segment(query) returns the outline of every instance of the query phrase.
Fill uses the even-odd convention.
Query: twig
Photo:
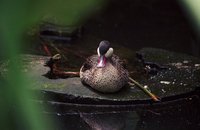
[[[62,77],[79,77],[79,74],[81,73],[77,72],[69,72],[71,71],[68,72],[56,70],[55,71],[54,69],[53,74],[58,76],[58,75]]]
[[[45,43],[42,43],[43,48],[46,53],[48,56],[52,56],[52,55],[47,46]]]
[[[49,59],[50,60],[46,62],[45,66],[48,66],[50,69],[50,73],[57,76],[62,77],[79,77],[79,72],[74,72],[68,71],[70,72],[63,71],[59,69],[56,63],[57,62],[61,59],[61,55],[59,54],[57,54],[53,56]]]
[[[130,77],[130,76],[129,79],[131,82],[129,82],[129,85],[133,86],[134,84],[137,85],[140,89],[142,89],[146,94],[148,94],[154,101],[160,101],[159,97],[158,97],[152,93],[148,89],[145,88],[140,84],[136,81]],[[131,83],[131,82],[133,82]],[[135,83],[133,84],[133,83]]]
[[[61,50],[56,47],[53,43],[49,43],[50,46],[54,48],[57,52],[61,54],[62,53]],[[67,60],[67,57],[66,56],[62,54],[62,57],[65,59],[63,60]]]

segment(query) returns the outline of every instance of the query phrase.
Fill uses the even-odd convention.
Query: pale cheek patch
[[[112,49],[114,48],[108,48],[110,49],[106,52],[105,57],[108,58],[112,56],[114,50]]]
[[[97,53],[100,58],[99,46],[97,49]]]

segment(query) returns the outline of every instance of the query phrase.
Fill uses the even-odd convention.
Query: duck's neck
[[[105,67],[106,63],[106,57],[104,56],[100,56],[98,62],[97,67],[101,68]]]

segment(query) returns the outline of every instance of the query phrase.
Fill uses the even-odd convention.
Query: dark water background
[[[116,44],[122,44],[123,46],[137,50],[144,47],[152,47],[161,48],[178,52],[187,53],[193,55],[199,56],[200,51],[199,49],[199,45],[196,41],[196,37],[184,12],[176,0],[158,1],[160,0],[125,0],[122,2],[119,0],[111,0],[110,4],[107,7],[103,13],[98,14],[87,22],[85,26],[85,33],[86,35],[83,40],[86,41],[92,38],[94,43],[98,43],[101,39],[106,39]]]
[[[80,38],[78,38],[66,44],[58,44],[57,46],[64,52],[63,48],[67,48],[71,50],[75,50],[80,53],[85,50],[88,52],[83,55],[88,56],[91,54],[96,53],[96,47],[101,40],[109,40],[114,48],[116,48],[116,53],[130,61],[131,59],[132,53],[127,53],[131,50],[135,51],[145,47],[151,47],[164,49],[187,54],[199,57],[200,55],[200,46],[197,41],[196,35],[192,29],[190,23],[179,4],[174,0],[122,0],[112,0],[106,7],[103,12],[97,14],[88,20],[83,26],[83,31]],[[197,95],[193,100],[180,104],[178,103],[175,105],[160,109],[152,110],[145,110],[147,109],[137,111],[116,113],[92,113],[86,114],[68,113],[64,114],[56,113],[57,112],[46,115],[56,119],[59,125],[58,129],[61,130],[67,129],[68,130],[82,130],[93,129],[112,130],[116,129],[125,130],[188,130],[200,130],[200,100]],[[78,62],[76,67],[80,66]],[[82,63],[81,59],[79,62]]]

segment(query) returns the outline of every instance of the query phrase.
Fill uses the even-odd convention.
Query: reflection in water
[[[99,114],[95,113],[87,113],[73,114],[57,115],[56,116],[59,126],[58,130],[63,130],[67,129],[72,130],[129,130],[133,129],[134,130],[137,126],[139,119],[139,117],[137,113],[135,112],[123,112],[121,113],[103,113]]]
[[[169,104],[168,106],[151,109],[143,109],[124,112],[120,112],[116,113],[117,112],[99,113],[75,113],[55,114],[48,114],[46,115],[52,116],[57,119],[58,125],[59,126],[58,130],[94,130],[191,130],[189,129],[195,130],[199,130],[200,128],[200,116],[199,112],[200,106],[200,100],[197,95],[197,97],[187,101],[183,103],[178,103],[174,105],[173,106]]]
[[[124,128],[125,126],[125,115],[121,113],[109,114],[82,114],[81,112],[80,116],[92,129],[97,130],[120,130]]]

